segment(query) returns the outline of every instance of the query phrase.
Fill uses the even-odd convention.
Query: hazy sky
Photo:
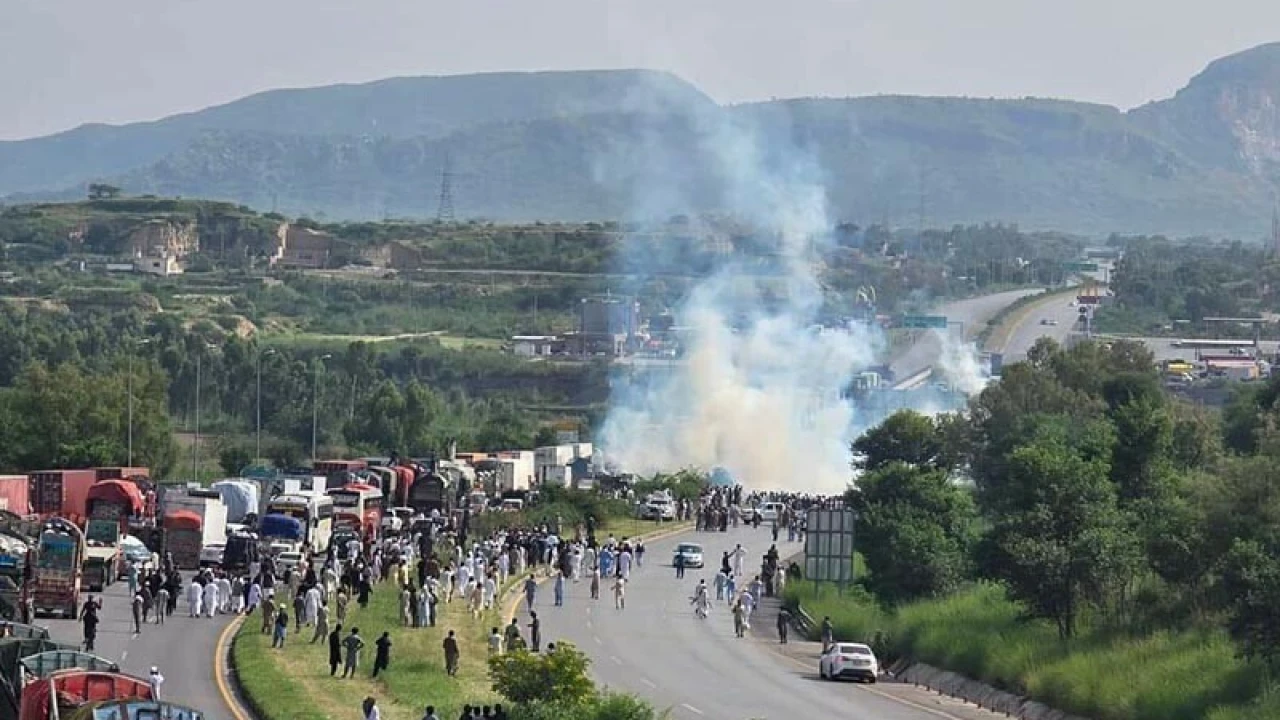
[[[18,138],[49,133],[87,122],[129,122],[209,106],[264,89],[362,81],[397,75],[451,74],[492,70],[646,67],[675,71],[721,101],[812,95],[838,96],[891,93],[1017,97],[1029,95],[1075,98],[1129,107],[1170,95],[1213,58],[1280,38],[1280,2],[1267,0],[651,0],[104,0],[0,0],[0,138]]]

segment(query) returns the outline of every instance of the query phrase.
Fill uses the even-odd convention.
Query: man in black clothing
[[[335,676],[337,668],[342,662],[341,644],[342,636],[341,638],[342,625],[338,623],[328,637],[329,647],[329,662],[331,669],[331,676]]]
[[[389,632],[384,631],[375,643],[376,649],[372,677],[376,678],[379,672],[387,669],[389,664],[389,654],[392,643],[389,637]]]

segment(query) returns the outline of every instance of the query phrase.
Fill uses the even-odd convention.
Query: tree
[[[218,451],[219,465],[228,476],[238,476],[243,469],[251,464],[254,459],[251,451],[242,443],[236,440],[220,440]]]
[[[88,198],[91,200],[113,199],[119,197],[121,193],[121,189],[115,186],[103,183],[90,183],[88,186]]]
[[[856,486],[845,494],[846,505],[858,512],[857,550],[862,553],[869,572],[869,588],[883,603],[892,604],[939,595],[955,588],[968,575],[969,555],[975,535],[976,510],[967,491],[950,483],[944,470],[913,466],[896,460],[860,477]]]
[[[901,410],[888,417],[884,422],[859,437],[853,444],[856,466],[865,471],[876,471],[895,461],[922,467],[932,466],[939,461],[943,451],[941,439],[933,420],[913,410]]]
[[[1044,437],[1014,450],[1008,459],[999,491],[987,495],[993,525],[985,541],[983,561],[987,575],[1005,582],[1012,597],[1024,603],[1031,615],[1054,620],[1061,638],[1073,637],[1082,605],[1099,604],[1116,591],[1119,581],[1128,576],[1137,556],[1137,544],[1118,509],[1115,488],[1109,480],[1107,461],[1067,444],[1062,438]]]
[[[488,661],[488,669],[493,689],[505,698],[515,703],[550,703],[574,705],[594,698],[596,693],[594,684],[588,674],[589,661],[585,654],[568,642],[558,642],[552,652],[534,653],[521,649],[490,657]]]
[[[1233,598],[1228,628],[1231,635],[1240,644],[1243,656],[1264,660],[1273,671],[1280,671],[1280,565],[1273,550],[1266,549],[1259,542],[1238,539],[1224,560],[1223,585],[1229,597]]]

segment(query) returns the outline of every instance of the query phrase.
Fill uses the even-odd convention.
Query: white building
[[[539,335],[518,335],[511,338],[513,353],[518,356],[529,357],[543,357],[553,355],[554,347],[558,340],[557,336]]]

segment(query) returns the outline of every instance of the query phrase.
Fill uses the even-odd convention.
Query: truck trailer
[[[44,517],[60,517],[79,524],[86,520],[86,507],[89,490],[96,482],[96,472],[90,468],[83,470],[46,470],[29,473],[29,493],[33,512]]]
[[[179,569],[195,569],[199,567],[201,551],[208,545],[226,545],[227,510],[218,493],[203,492],[199,494],[167,498],[165,514],[162,521],[165,532],[165,548]]]

